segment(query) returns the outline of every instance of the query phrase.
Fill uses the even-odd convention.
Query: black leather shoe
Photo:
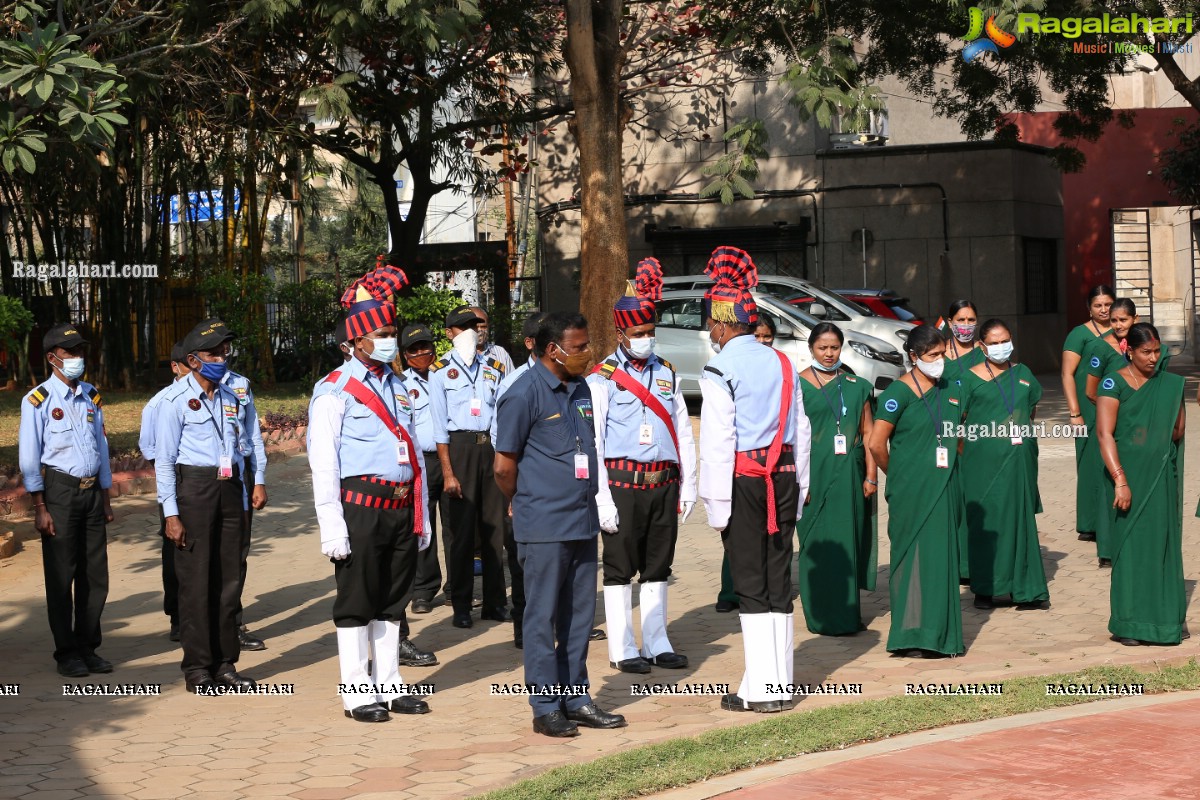
[[[419,599],[413,601],[411,608],[413,614],[426,614],[432,612],[433,604],[431,600]]]
[[[974,608],[982,610],[988,610],[994,608],[992,596],[976,594],[973,603]]]
[[[265,642],[261,638],[256,636],[249,631],[246,626],[242,626],[239,631],[239,641],[241,649],[251,651],[262,651],[267,649]]]
[[[775,701],[745,702],[735,693],[723,695],[720,706],[722,710],[737,712],[778,713],[784,710],[785,705],[784,701]]]
[[[651,663],[644,658],[638,656],[633,658],[620,661],[621,662],[610,662],[610,666],[623,672],[635,674],[647,674],[651,672]]]
[[[57,663],[57,671],[61,676],[74,678],[79,677],[87,677],[89,673],[87,666],[83,659],[76,657],[71,657],[63,660]]]
[[[683,655],[671,652],[665,652],[647,660],[654,666],[670,669],[682,669],[688,667],[688,658]]]
[[[1017,611],[1036,610],[1044,610],[1050,607],[1049,601],[1045,600],[1033,601],[1017,603],[1014,606]]]
[[[1096,541],[1096,536],[1095,532],[1082,532],[1078,534],[1078,540],[1081,541],[1093,542]]]
[[[1139,646],[1143,645],[1143,641],[1132,638],[1126,637],[1115,637],[1115,640],[1119,643],[1126,646]]]
[[[189,678],[185,680],[185,685],[188,692],[192,694],[203,695],[217,695],[217,684],[210,675],[204,675],[194,679]]]
[[[215,681],[218,686],[223,686],[235,689],[240,692],[241,691],[252,690],[256,689],[256,684],[253,680],[240,675],[235,671],[232,670],[215,676]]]
[[[112,663],[103,658],[94,653],[83,657],[88,672],[95,674],[97,673],[102,674],[110,673],[114,670]]]
[[[715,605],[716,612],[721,613],[729,613],[738,609],[740,604],[729,601],[719,600]]]
[[[591,641],[598,641],[607,639],[606,633],[601,629],[595,628],[591,630],[588,639]]]
[[[589,703],[573,711],[567,711],[565,716],[569,720],[585,727],[601,729],[612,729],[624,727],[628,724],[622,715],[610,713],[601,709],[594,703]]]
[[[453,626],[466,629],[472,627],[473,621],[469,612],[455,612],[452,621]]]
[[[345,716],[359,722],[384,722],[389,721],[390,717],[387,708],[378,703],[374,703],[357,707],[351,710],[344,710]]]
[[[1099,568],[1111,568],[1112,564],[1111,559],[1105,558],[1099,558]]]
[[[180,630],[179,625],[176,621],[170,624],[169,636],[169,640],[173,642],[180,642]]]
[[[512,622],[512,616],[510,611],[507,606],[499,606],[491,608],[484,608],[481,612],[481,619],[486,620],[490,620],[500,622]]]
[[[554,711],[547,714],[533,718],[533,731],[547,736],[561,738],[579,736],[578,726],[574,722],[570,721],[562,711]]]
[[[404,714],[413,715],[430,713],[431,710],[427,702],[418,697],[411,695],[406,695],[393,699],[390,703],[389,707],[391,712],[399,714]]]
[[[402,638],[399,644],[399,664],[403,666],[428,667],[435,666],[439,663],[436,656],[433,652],[419,650],[408,638]]]
[[[514,648],[523,650],[523,633],[520,629],[514,630]]]

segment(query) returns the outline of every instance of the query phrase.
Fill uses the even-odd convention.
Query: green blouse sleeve
[[[878,399],[875,418],[888,422],[895,426],[912,396],[912,392],[897,379],[883,392]]]
[[[1088,331],[1082,326],[1076,326],[1068,335],[1063,346],[1063,350],[1082,355],[1085,347],[1091,337]]]
[[[1110,397],[1122,402],[1129,387],[1123,379],[1117,373],[1113,372],[1106,375],[1101,381],[1098,390],[1098,397]]]

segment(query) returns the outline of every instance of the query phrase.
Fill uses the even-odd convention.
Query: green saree
[[[1097,518],[1099,510],[1096,500],[1096,496],[1103,477],[1103,467],[1095,437],[1089,436],[1075,438],[1077,470],[1076,501],[1076,532],[1088,533],[1097,531]],[[1081,359],[1087,345],[1098,338],[1090,325],[1084,324],[1078,326],[1071,331],[1064,342],[1063,351],[1080,355],[1081,360],[1074,373],[1074,382],[1082,421],[1090,434],[1095,424],[1095,407],[1086,397],[1087,362]],[[1111,335],[1111,330],[1102,335],[1106,337]]]

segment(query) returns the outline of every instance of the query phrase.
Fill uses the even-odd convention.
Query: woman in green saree
[[[933,657],[961,655],[964,651],[959,586],[959,541],[966,524],[958,475],[958,425],[962,418],[961,387],[944,377],[946,342],[935,328],[924,324],[910,331],[906,346],[915,369],[893,382],[878,399],[877,411],[868,446],[879,469],[887,472],[888,532],[891,543],[890,582],[891,626],[886,649],[904,657]]]
[[[1118,298],[1111,306],[1109,318],[1112,336],[1093,338],[1085,347],[1082,355],[1080,370],[1086,370],[1085,393],[1088,402],[1080,405],[1095,405],[1101,380],[1104,376],[1118,371],[1129,363],[1125,355],[1128,331],[1138,320],[1134,303],[1129,298]],[[1104,465],[1100,458],[1098,441],[1094,437],[1088,445],[1089,451],[1079,468],[1088,472],[1086,484],[1092,486],[1095,494],[1092,503],[1095,509],[1095,537],[1099,567],[1111,567],[1110,539],[1115,513],[1112,504],[1112,483],[1104,480]]]
[[[1089,321],[1072,329],[1064,342],[1062,354],[1061,381],[1072,425],[1084,424],[1090,435],[1095,427],[1095,408],[1084,400],[1087,372],[1080,368],[1083,350],[1090,341],[1110,335],[1109,322],[1110,309],[1116,297],[1114,290],[1106,285],[1098,285],[1089,292],[1088,303]],[[1075,437],[1077,472],[1076,495],[1076,528],[1080,541],[1095,541],[1097,508],[1095,492],[1102,478],[1098,448],[1093,436]]]
[[[1116,511],[1111,540],[1112,563],[1109,630],[1122,645],[1176,645],[1183,639],[1186,602],[1182,556],[1182,439],[1184,432],[1183,377],[1165,371],[1158,331],[1147,323],[1133,324],[1127,336],[1130,364],[1102,379],[1097,402],[1096,433],[1105,467],[1113,484],[1113,505]]]
[[[810,458],[811,486],[802,517],[796,527],[799,540],[798,557],[798,585],[807,628],[814,633],[833,636],[853,634],[863,629],[859,598],[865,577],[874,578],[874,535],[867,540],[866,533],[875,531],[867,517],[869,499],[876,493],[877,481],[875,463],[863,444],[872,427],[871,384],[841,368],[841,357],[844,335],[836,325],[823,321],[810,332],[811,366],[799,373],[805,412],[812,428]]]
[[[978,313],[973,301],[962,299],[951,304],[945,318],[948,328],[945,379],[961,387],[969,370],[984,361],[984,352],[976,337]],[[963,531],[964,538],[959,542],[960,576],[960,585],[969,585],[969,543],[966,538],[966,530],[964,526]]]
[[[1041,386],[1027,366],[1010,362],[1013,346],[1010,330],[1002,320],[992,319],[984,323],[979,332],[987,359],[966,374],[963,387],[966,398],[968,434],[963,444],[961,476],[970,548],[970,574],[976,609],[994,608],[994,597],[1009,595],[1018,609],[1045,608],[1049,598],[1035,516],[1038,510],[1036,437],[1029,430],[1042,394]],[[972,436],[972,426],[994,426],[1000,435]]]

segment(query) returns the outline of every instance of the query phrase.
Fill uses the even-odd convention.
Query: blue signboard
[[[188,220],[194,222],[223,220],[230,214],[240,210],[240,191],[235,189],[233,194],[232,207],[224,200],[222,190],[215,189],[210,192],[189,192],[186,199],[187,214]],[[180,195],[173,195],[170,201],[170,222],[177,225],[181,220]]]

